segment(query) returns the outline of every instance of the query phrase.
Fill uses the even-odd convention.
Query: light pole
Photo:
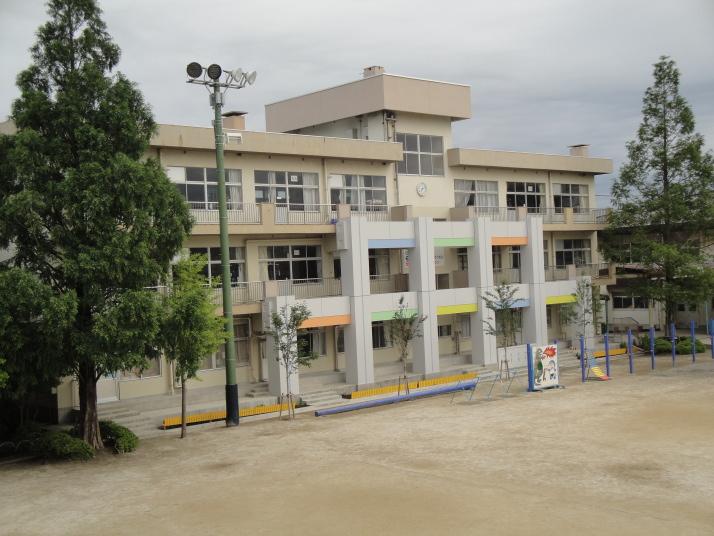
[[[218,64],[212,64],[204,69],[198,62],[192,62],[187,67],[186,71],[189,77],[188,83],[205,85],[210,94],[210,104],[214,110],[214,124],[216,159],[218,182],[221,271],[223,310],[227,340],[225,346],[226,392],[226,426],[235,426],[239,424],[238,400],[238,389],[235,370],[236,364],[233,318],[231,294],[231,281],[229,259],[229,243],[224,163],[224,145],[221,112],[226,91],[231,88],[238,89],[254,83],[257,72],[247,73],[240,69],[225,72]]]

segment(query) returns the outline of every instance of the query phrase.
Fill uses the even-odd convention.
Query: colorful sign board
[[[558,348],[554,345],[541,346],[533,347],[532,351],[533,361],[532,365],[533,377],[533,389],[538,390],[557,387],[559,383]]]

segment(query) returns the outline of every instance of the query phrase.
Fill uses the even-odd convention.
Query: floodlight
[[[243,70],[241,68],[237,68],[230,73],[232,77],[235,81],[239,81],[244,74]]]
[[[192,62],[187,65],[186,71],[189,77],[195,79],[202,75],[203,71],[202,66],[196,62]]]
[[[254,83],[257,76],[257,72],[255,71],[252,72],[246,75],[246,80],[249,85],[251,85]]]
[[[209,78],[215,81],[219,79],[222,74],[223,71],[221,67],[217,64],[211,64],[206,70],[207,73]]]

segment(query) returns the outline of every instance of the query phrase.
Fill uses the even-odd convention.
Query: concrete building
[[[577,278],[585,277],[603,285],[614,282],[614,267],[604,263],[598,254],[598,231],[604,228],[607,210],[596,208],[595,176],[613,171],[611,159],[589,157],[587,145],[573,145],[565,156],[457,147],[452,138],[452,123],[471,118],[470,86],[388,74],[380,67],[368,67],[360,80],[266,105],[266,132],[246,131],[242,113],[225,114],[226,152],[233,306],[241,397],[252,391],[279,395],[284,381],[273,357],[272,341],[263,335],[270,312],[290,302],[305,301],[313,315],[300,335],[320,357],[293,382],[294,391],[305,392],[326,387],[347,390],[395,379],[400,369],[397,352],[390,345],[388,323],[402,295],[412,310],[427,316],[423,337],[413,343],[410,368],[414,375],[434,376],[454,369],[495,365],[497,341],[484,333],[483,324],[493,313],[483,306],[482,295],[500,281],[518,285],[519,344],[573,339],[573,333],[560,325],[559,307],[571,301]],[[189,205],[196,222],[185,250],[208,255],[206,275],[217,276],[220,260],[213,128],[161,124],[147,156],[157,158]],[[173,394],[173,375],[165,361],[156,361],[148,371],[126,371],[100,381],[101,402]],[[206,357],[198,381],[190,383],[194,392],[213,388],[219,401],[225,378],[223,352]],[[77,404],[76,387],[69,380],[58,388],[58,409],[62,415]],[[513,364],[524,363],[524,350],[511,349]],[[220,313],[221,289],[216,289],[216,307]]]

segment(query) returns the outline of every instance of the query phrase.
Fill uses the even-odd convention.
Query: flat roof
[[[289,132],[342,119],[385,110],[441,116],[456,120],[471,118],[470,86],[466,85],[384,73],[270,103],[265,106],[266,129],[275,132]]]
[[[447,160],[449,166],[485,167],[558,171],[577,172],[597,174],[607,174],[613,171],[613,159],[604,158],[519,152],[511,151],[478,149],[460,148],[447,149]]]

